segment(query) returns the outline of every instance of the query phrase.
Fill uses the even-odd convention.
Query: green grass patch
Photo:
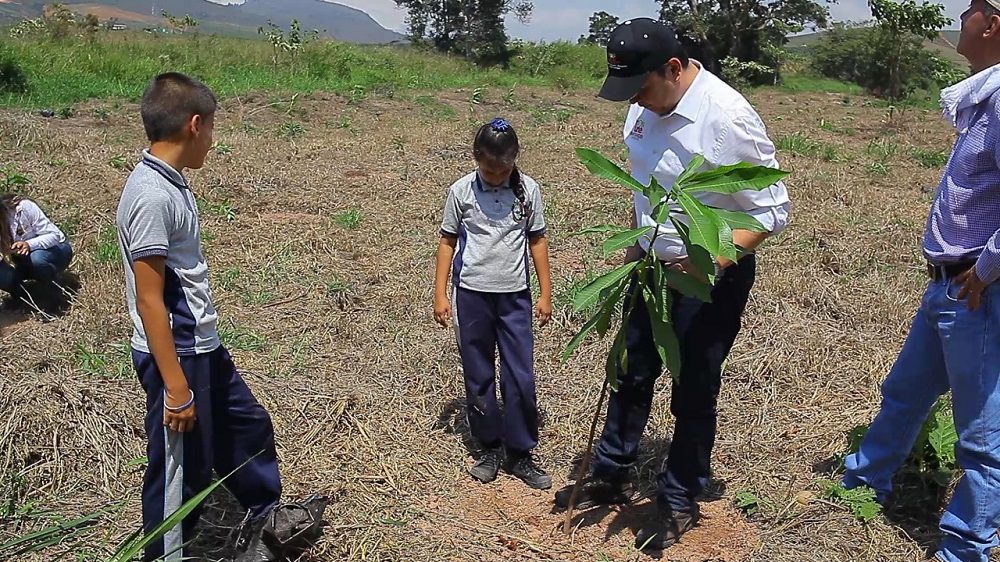
[[[360,227],[362,220],[362,212],[358,209],[351,209],[339,213],[334,216],[334,222],[341,227],[348,230],[354,230]]]
[[[96,259],[98,263],[106,264],[119,262],[121,259],[117,230],[114,225],[107,225],[101,229],[98,238],[96,252]]]
[[[357,104],[370,96],[390,97],[401,91],[436,90],[481,87],[484,83],[508,93],[514,86],[546,86],[562,88],[596,88],[605,75],[607,59],[603,48],[560,43],[543,45],[521,44],[509,69],[479,67],[463,59],[409,46],[363,46],[323,40],[308,44],[293,61],[274,67],[271,45],[263,39],[227,37],[160,37],[139,33],[124,33],[100,38],[94,42],[71,40],[57,42],[33,38],[0,38],[0,52],[15,62],[26,78],[27,91],[10,90],[0,96],[0,105],[53,108],[60,117],[71,117],[75,103],[97,98],[121,98],[137,101],[151,77],[166,70],[184,72],[204,80],[222,99],[251,92],[304,92],[327,91],[339,93]]]
[[[917,148],[913,150],[912,155],[913,159],[921,166],[927,168],[936,169],[941,168],[947,164],[949,158],[949,154],[942,150],[929,150]]]

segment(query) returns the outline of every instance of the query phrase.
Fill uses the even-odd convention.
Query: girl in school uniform
[[[73,251],[64,234],[45,214],[37,204],[28,199],[11,194],[1,194],[0,199],[0,289],[9,293],[17,299],[24,296],[24,281],[33,279],[44,282],[53,281],[57,275],[68,267],[72,259]]]
[[[537,410],[533,364],[532,303],[527,256],[531,256],[541,293],[534,311],[543,327],[551,317],[551,279],[542,199],[538,184],[518,169],[516,162],[520,147],[516,132],[508,121],[498,118],[480,127],[472,147],[477,169],[454,183],[448,191],[436,264],[434,315],[442,326],[454,321],[465,380],[467,412],[471,432],[482,448],[469,474],[484,484],[493,481],[502,467],[534,489],[548,489],[552,480],[538,464],[532,452],[537,445],[539,419]],[[499,348],[499,375],[503,409],[499,408],[496,393],[495,355]],[[449,272],[453,282],[452,299],[447,296]]]

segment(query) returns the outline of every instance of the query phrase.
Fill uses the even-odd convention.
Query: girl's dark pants
[[[472,434],[484,448],[496,448],[502,445],[515,455],[526,453],[536,447],[538,440],[538,417],[533,367],[532,304],[530,290],[511,293],[491,293],[479,292],[457,287],[455,291],[456,328],[465,381],[468,420]],[[502,413],[497,401],[495,360],[498,349],[500,358],[500,392],[503,399]]]

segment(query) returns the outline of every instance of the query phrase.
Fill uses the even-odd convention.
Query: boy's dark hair
[[[180,73],[171,72],[158,75],[148,85],[143,95],[141,106],[141,114],[147,138],[151,142],[170,140],[180,133],[191,118],[197,114],[208,119],[216,113],[217,101],[212,91],[200,81]]]
[[[519,170],[515,163],[520,151],[519,139],[512,125],[505,119],[498,117],[480,127],[473,142],[473,155],[477,160],[484,158],[513,165],[513,169],[510,179],[510,186],[519,203],[521,215],[525,218],[531,213],[530,203],[527,201]]]
[[[16,206],[23,198],[13,194],[0,194],[0,261],[10,256],[13,239],[11,232],[11,223],[13,219]]]

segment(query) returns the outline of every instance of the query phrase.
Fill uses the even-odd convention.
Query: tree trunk
[[[605,379],[600,395],[598,404],[593,417],[588,440],[587,448],[582,459],[580,467],[571,493],[563,526],[563,530],[565,534],[570,534],[572,530],[572,520],[574,512],[574,507],[578,494],[580,488],[588,472],[592,456],[593,444],[595,437],[596,429],[607,393],[609,384]]]

